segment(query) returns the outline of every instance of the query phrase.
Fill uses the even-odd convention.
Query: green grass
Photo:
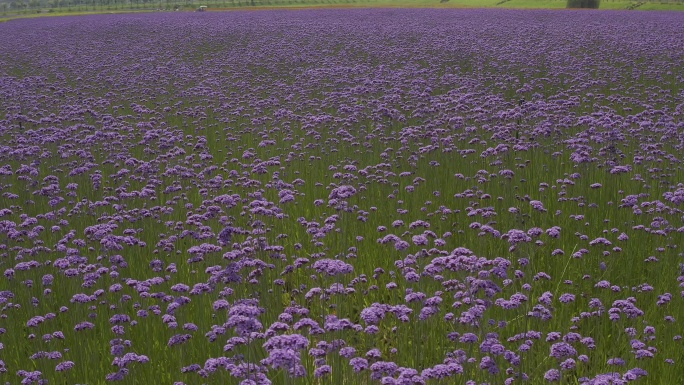
[[[208,0],[191,5],[184,3],[171,3],[167,2],[151,3],[147,5],[89,6],[72,6],[67,9],[61,8],[51,8],[49,13],[35,13],[38,9],[46,12],[47,8],[33,9],[16,12],[6,9],[0,10],[0,23],[13,19],[108,13],[153,12],[160,8],[170,11],[177,5],[184,11],[193,11],[201,3],[209,6],[209,11],[241,9],[242,10],[270,9],[333,8],[386,8],[390,7],[407,8],[494,8],[517,9],[566,9],[566,0],[452,0],[442,3],[436,0],[296,0],[255,0],[253,5],[248,1]],[[663,1],[649,1],[639,6],[637,10],[684,11],[684,0],[665,0]],[[600,9],[626,10],[637,1],[615,0],[611,1],[603,0],[600,4]]]
[[[86,11],[60,11],[48,13],[41,13],[37,14],[31,13],[20,14],[8,16],[3,16],[0,13],[0,22],[6,22],[12,20],[23,19],[52,17],[69,16],[96,15],[94,14],[115,14],[143,12],[154,12],[149,10],[142,10],[138,11],[134,10],[129,10],[113,11],[105,9],[100,10]]]

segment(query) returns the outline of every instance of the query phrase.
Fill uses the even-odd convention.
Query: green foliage
[[[5,21],[10,18],[47,16],[44,12],[47,7],[54,10],[48,16],[56,16],[61,14],[104,13],[129,11],[171,11],[175,10],[194,11],[198,5],[207,5],[210,11],[252,8],[288,8],[365,7],[400,7],[411,8],[415,7],[460,8],[487,8],[491,7],[517,9],[559,9],[563,8],[610,9],[671,10],[684,10],[684,0],[675,0],[666,2],[650,1],[633,2],[629,0],[616,0],[600,3],[600,0],[570,0],[565,4],[559,0],[201,0],[47,0],[47,2],[24,2],[12,0],[0,0],[0,15],[5,16],[0,21]]]
[[[568,0],[567,3],[567,8],[579,8],[598,9],[600,4],[600,0]]]

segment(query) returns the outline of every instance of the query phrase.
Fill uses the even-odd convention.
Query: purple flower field
[[[631,12],[375,9],[114,15],[15,20],[0,26],[0,383],[15,384],[333,384],[678,384],[684,376],[684,88],[684,13]]]

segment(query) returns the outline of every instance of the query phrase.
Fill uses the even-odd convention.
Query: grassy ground
[[[390,7],[413,8],[498,8],[521,9],[566,9],[566,1],[560,0],[449,0],[443,3],[438,0],[308,0],[297,1],[275,0],[254,1],[254,6],[247,2],[243,4],[239,1],[214,5],[211,0],[207,2],[210,11],[237,10],[257,10],[282,8],[291,9],[326,8],[359,8],[376,7],[381,8]],[[92,10],[74,10],[56,11],[48,13],[32,13],[35,11],[26,11],[26,13],[14,14],[4,10],[0,15],[0,22],[22,18],[49,17],[71,15],[78,15],[110,13],[155,12],[154,7],[159,4],[148,4],[151,9],[112,9],[112,7],[104,7]],[[635,9],[641,10],[669,10],[684,11],[684,1],[678,0],[667,0],[658,2],[644,2]],[[621,0],[609,1],[601,1],[600,9],[627,9],[642,2]],[[188,6],[180,3],[181,10],[194,10],[196,5]],[[166,3],[166,7],[171,8],[176,5]]]
[[[38,18],[64,16],[86,15],[101,14],[112,13],[110,14],[119,13],[125,13],[148,12],[153,12],[150,10],[120,10],[116,11],[98,10],[92,11],[69,11],[46,13],[35,14],[33,13],[29,14],[9,15],[0,17],[0,22],[4,22],[15,19]]]

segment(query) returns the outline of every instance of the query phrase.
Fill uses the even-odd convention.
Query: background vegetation
[[[600,6],[600,0],[568,0],[567,3],[567,8],[583,8],[598,9]]]
[[[567,8],[569,2],[565,0],[0,0],[0,15],[7,17],[88,13],[97,13],[143,11],[194,11],[201,5],[208,6],[210,11],[229,9],[236,9],[334,7],[348,8],[355,7],[425,7],[448,8],[468,8],[472,7],[558,9]],[[675,10],[684,10],[684,0],[605,0],[600,2],[599,9]],[[570,0],[577,3],[588,2],[584,0]],[[571,5],[577,8],[588,8],[583,6]]]

